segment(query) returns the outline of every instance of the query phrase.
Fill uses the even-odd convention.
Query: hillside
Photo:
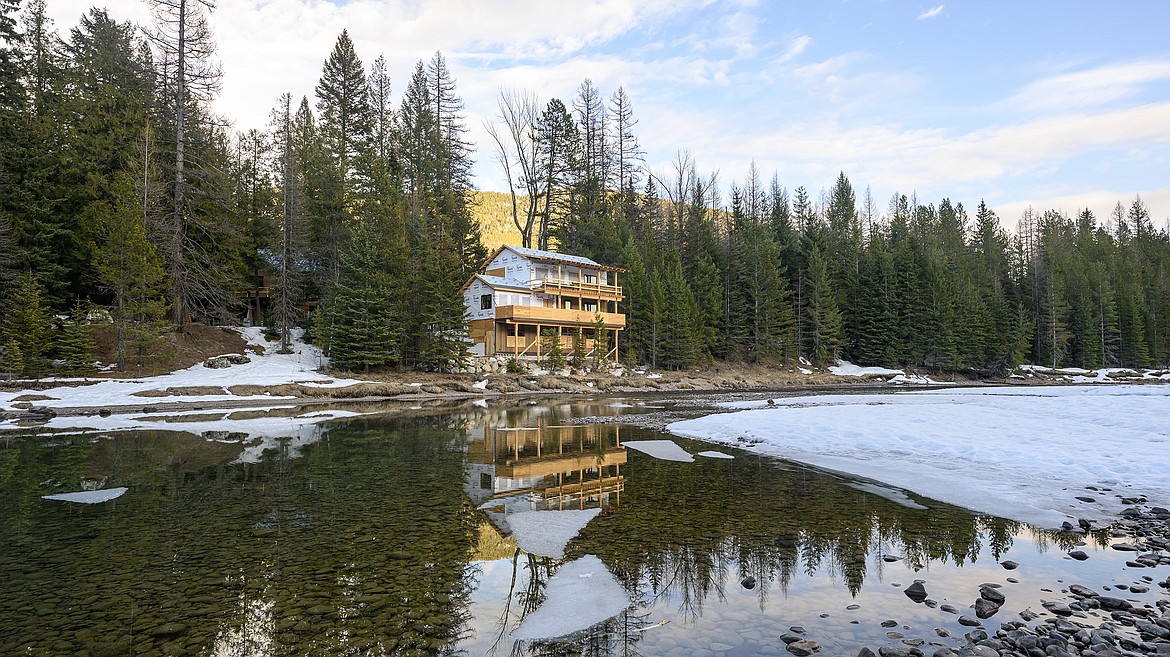
[[[481,229],[483,243],[489,252],[504,244],[521,245],[521,237],[512,220],[510,196],[506,193],[487,191],[478,191],[474,193],[475,199],[473,210],[474,216]]]

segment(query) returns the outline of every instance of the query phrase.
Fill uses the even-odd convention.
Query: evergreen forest
[[[881,203],[842,174],[815,195],[745,163],[741,181],[724,184],[719,173],[704,174],[684,147],[665,171],[652,172],[643,161],[632,100],[622,88],[606,92],[585,79],[570,100],[539,99],[534,91],[501,90],[497,115],[470,118],[442,53],[419,60],[395,98],[384,57],[364,64],[344,30],[326,55],[317,86],[274,97],[266,129],[237,130],[211,109],[221,80],[208,18],[214,6],[201,0],[151,0],[154,24],[138,28],[93,7],[64,35],[46,17],[45,0],[0,1],[0,371],[37,377],[55,368],[80,373],[92,366],[92,323],[108,325],[122,368],[167,357],[167,337],[192,323],[239,324],[246,304],[264,292],[269,327],[287,349],[294,326],[327,351],[336,367],[448,369],[463,359],[467,333],[460,287],[487,257],[472,158],[492,158],[510,187],[490,202],[521,245],[581,255],[629,270],[621,277],[629,328],[621,335],[622,360],[675,370],[722,360],[823,364],[842,358],[861,363],[1001,375],[1021,363],[1083,367],[1170,367],[1170,237],[1138,196],[1106,216],[1030,208],[1007,229],[991,207],[898,194]],[[484,121],[489,143],[471,144],[468,122]]]

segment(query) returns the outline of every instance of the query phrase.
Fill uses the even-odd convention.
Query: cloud
[[[996,104],[996,108],[1016,112],[1021,110],[1036,111],[1067,111],[1102,106],[1135,96],[1152,83],[1170,80],[1170,59],[1153,59],[1111,64],[1085,70],[1061,74],[1039,80],[1026,85],[1010,97]]]
[[[791,42],[781,55],[773,60],[773,65],[778,65],[787,63],[794,59],[804,52],[813,41],[812,37],[808,35],[800,35]]]
[[[936,7],[930,9],[922,13],[917,16],[917,20],[923,20],[935,18],[943,12],[945,5],[940,4]]]

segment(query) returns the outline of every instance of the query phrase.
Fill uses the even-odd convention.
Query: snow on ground
[[[516,538],[518,547],[526,553],[558,559],[564,558],[564,550],[568,543],[592,520],[600,514],[601,508],[585,510],[549,511],[530,511],[507,514],[506,519]]]
[[[238,385],[273,385],[296,383],[322,387],[344,387],[361,382],[356,380],[331,378],[315,370],[328,361],[316,347],[302,342],[298,339],[294,340],[291,354],[278,354],[279,343],[266,341],[259,326],[237,329],[251,345],[264,346],[264,354],[248,353],[251,362],[220,369],[206,368],[200,363],[188,368],[163,375],[133,379],[102,379],[96,384],[80,386],[63,386],[46,390],[0,393],[0,411],[13,409],[13,399],[25,394],[45,395],[54,399],[33,402],[36,406],[59,407],[103,407],[125,405],[145,406],[184,401],[210,401],[253,399],[282,399],[274,396],[238,396],[227,393],[216,395],[145,397],[133,395],[140,392],[163,390],[174,387],[228,387]],[[63,383],[79,379],[46,379]]]
[[[1118,384],[1106,387],[1088,386],[979,388],[906,392],[872,395],[825,395],[776,399],[771,407],[764,401],[725,404],[731,408],[749,409],[674,423],[667,429],[678,435],[732,444],[753,443],[756,451],[874,480],[937,500],[1046,527],[1056,527],[1069,518],[1111,519],[1122,507],[1117,495],[1147,495],[1151,503],[1170,507],[1170,426],[1165,417],[1170,404],[1170,386]],[[1097,498],[1089,504],[1074,499],[1077,495]],[[1099,493],[1086,489],[1087,485],[1113,490]]]
[[[527,615],[522,623],[510,634],[513,640],[531,641],[561,637],[586,629],[621,613],[630,603],[629,596],[603,563],[595,555],[586,555],[580,559],[564,564],[546,584],[546,597],[541,606]]]
[[[874,375],[884,376],[903,375],[905,371],[878,367],[861,367],[847,361],[839,361],[837,365],[828,368],[831,373],[838,376],[851,376],[858,377]]]
[[[65,493],[42,496],[42,499],[89,504],[94,504],[106,502],[117,498],[127,492],[128,488],[124,487],[115,488],[92,491],[85,491]]]
[[[694,462],[693,457],[671,440],[648,440],[644,441],[627,441],[622,443],[625,447],[639,451],[658,459],[681,462]]]

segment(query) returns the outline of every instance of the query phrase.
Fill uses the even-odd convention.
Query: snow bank
[[[564,558],[564,550],[568,543],[594,518],[600,514],[601,509],[553,511],[533,511],[513,513],[505,517],[517,540],[518,547],[526,553],[558,559]]]
[[[700,456],[708,458],[723,459],[734,459],[734,456],[717,451],[704,451],[696,453],[696,456]]]
[[[629,596],[606,567],[596,556],[586,555],[580,559],[564,564],[546,584],[546,599],[540,607],[528,614],[520,625],[510,634],[513,640],[531,641],[561,637],[586,629],[619,614],[627,608],[630,602]]]
[[[671,440],[650,440],[646,441],[627,441],[621,444],[628,448],[636,450],[662,460],[682,462],[694,462],[693,457]]]
[[[88,504],[94,504],[106,502],[117,498],[121,496],[129,490],[125,487],[119,487],[115,488],[92,491],[85,491],[65,493],[42,496],[42,499],[60,501]]]
[[[884,376],[903,375],[905,371],[878,367],[861,367],[847,361],[839,361],[837,365],[828,368],[831,373],[837,376],[851,376],[858,377],[875,375],[878,376]]]
[[[756,408],[674,423],[667,428],[676,435],[734,444],[759,441],[753,450],[874,480],[937,500],[1046,527],[1056,527],[1071,517],[1110,519],[1121,507],[1118,495],[1147,495],[1152,503],[1170,506],[1170,425],[1166,421],[1170,388],[1161,385],[1117,385],[1103,387],[1092,386],[983,388],[921,391],[875,395],[829,395],[776,399],[772,408],[762,401],[726,405],[735,408]],[[1086,486],[1113,489],[1106,494],[1086,490]],[[1077,495],[1097,498],[1093,503],[1075,500]]]
[[[250,345],[264,346],[264,354],[248,353],[251,362],[220,369],[205,368],[201,363],[185,369],[158,376],[135,379],[103,379],[95,384],[79,386],[63,386],[40,391],[0,392],[0,410],[12,410],[13,398],[32,393],[52,398],[34,403],[39,406],[56,407],[99,407],[131,405],[145,407],[160,403],[254,399],[282,399],[273,395],[237,396],[226,392],[227,387],[238,385],[274,385],[297,383],[321,387],[344,387],[362,382],[357,380],[332,378],[318,372],[316,368],[328,362],[317,347],[300,342],[300,332],[295,333],[291,354],[278,354],[279,343],[266,341],[259,327],[237,328]],[[188,395],[157,397],[141,397],[134,394],[149,391],[157,391],[179,387],[217,387],[226,389],[222,395]],[[52,382],[68,383],[79,379],[47,379]]]

